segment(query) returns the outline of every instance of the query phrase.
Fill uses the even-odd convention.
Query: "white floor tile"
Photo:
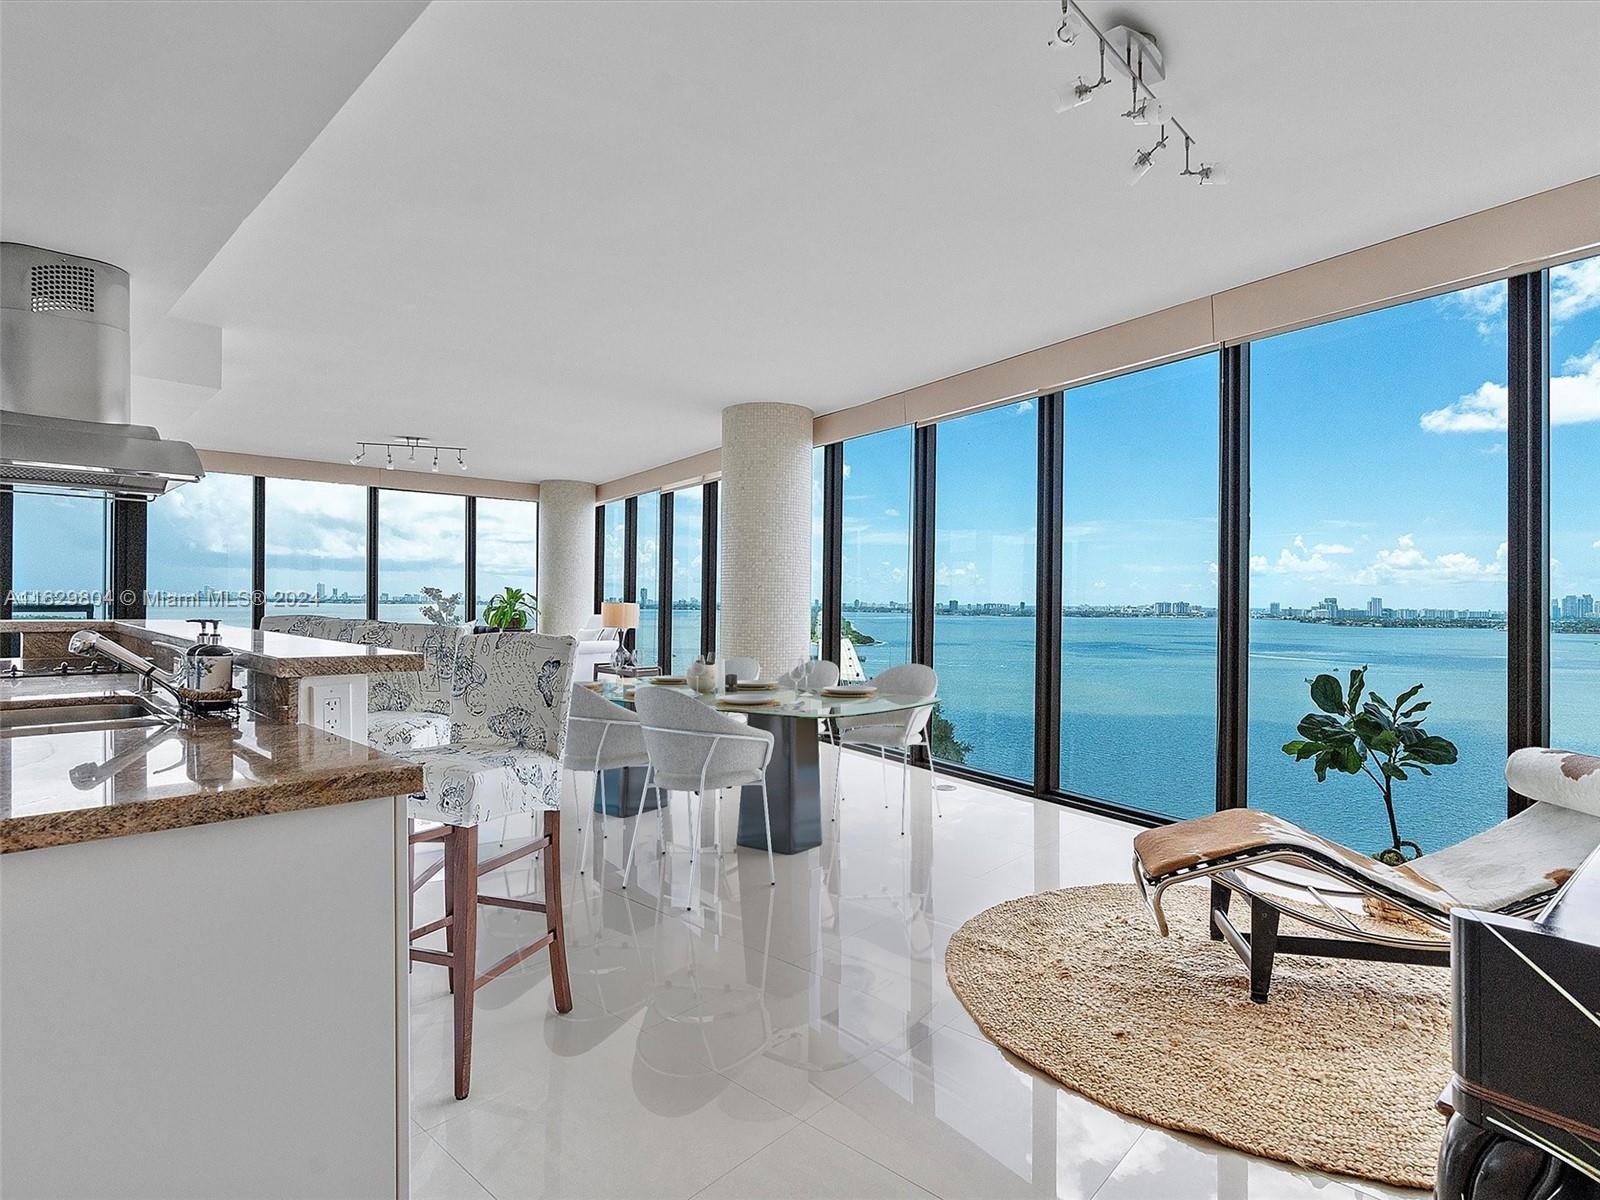
[[[1099,1107],[1017,1064],[986,1042],[949,1028],[942,1028],[809,1119],[809,1123],[945,1199],[1050,1196],[1088,1200],[1142,1133],[1142,1126]]]
[[[666,854],[657,853],[657,817],[597,819],[581,876],[573,796],[589,797],[587,779],[569,783],[562,886],[575,1010],[555,1014],[547,958],[539,954],[477,992],[472,1096],[457,1103],[451,1091],[452,1006],[442,969],[418,964],[411,975],[414,1197],[625,1197],[1076,1197],[1246,1200],[1309,1196],[1355,1200],[1354,1182],[1300,1172],[1146,1126],[1094,1105],[997,1050],[973,1023],[945,979],[944,950],[959,924],[991,904],[1038,890],[1127,878],[1132,826],[954,780],[935,813],[928,774],[913,771],[908,833],[900,834],[899,768],[890,767],[890,805],[884,808],[877,761],[849,753],[843,761],[845,799],[836,822],[824,818],[821,848],[777,860],[778,886],[770,885],[765,854],[736,847],[737,800],[725,800],[720,827],[706,805],[692,866],[687,804],[677,795],[668,807]],[[480,909],[480,965],[537,936],[543,917],[504,909]],[[523,862],[484,878],[483,891],[537,896],[537,867]],[[438,879],[417,893],[418,923],[443,911]],[[626,889],[621,868],[635,831],[641,839]],[[832,784],[832,751],[824,747],[825,794]]]
[[[1228,1150],[1213,1143],[1158,1128],[1147,1128],[1093,1200],[1168,1200],[1174,1196],[1192,1200],[1358,1200],[1357,1192],[1324,1176]]]
[[[414,1126],[411,1132],[410,1174],[412,1200],[491,1200],[491,1195],[458,1163],[421,1128]]]
[[[932,1194],[815,1129],[804,1125],[792,1130],[698,1193],[697,1200],[747,1200],[754,1195],[777,1200],[926,1200]]]

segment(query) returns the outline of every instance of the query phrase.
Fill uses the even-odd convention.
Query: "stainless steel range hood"
[[[154,428],[130,424],[129,292],[127,272],[105,263],[15,243],[0,243],[0,302],[4,302],[0,332],[0,482],[20,491],[89,492],[143,500],[154,499],[180,483],[196,481],[204,475],[197,452],[188,443],[162,439]]]

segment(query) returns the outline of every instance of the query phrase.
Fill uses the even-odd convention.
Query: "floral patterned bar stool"
[[[576,641],[524,631],[461,636],[455,658],[452,692],[450,744],[390,751],[423,767],[424,792],[411,798],[412,893],[442,868],[445,888],[445,916],[411,930],[411,941],[442,929],[446,938],[445,952],[412,947],[410,960],[447,967],[454,1000],[454,1082],[456,1099],[467,1098],[470,1083],[474,991],[534,954],[548,947],[556,1010],[564,1013],[572,1009],[560,891],[560,827],[561,769]],[[478,974],[476,964],[478,904],[541,912],[546,916],[546,934]],[[478,876],[542,850],[544,891],[542,902],[478,894]],[[542,813],[542,829],[532,842],[480,863],[478,859],[478,825],[516,813]],[[417,876],[413,847],[428,840],[444,842],[444,859]]]

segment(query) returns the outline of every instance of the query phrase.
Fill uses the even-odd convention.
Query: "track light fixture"
[[[1167,145],[1168,139],[1164,124],[1158,140],[1151,148],[1137,151],[1130,167],[1128,182],[1130,186],[1136,184],[1151,170],[1155,154]]]
[[[1080,74],[1075,83],[1064,85],[1056,91],[1056,112],[1061,113],[1089,102],[1097,89],[1111,82],[1105,71],[1105,44],[1100,47],[1100,70],[1098,80],[1090,85]]]
[[[1225,185],[1228,181],[1221,165],[1216,163],[1208,164],[1202,162],[1198,168],[1191,168],[1190,155],[1193,141],[1185,133],[1184,150],[1184,169],[1180,172],[1181,176],[1195,178],[1200,185],[1218,186]]]
[[[438,472],[441,452],[455,451],[459,469],[465,472],[464,447],[435,445],[426,437],[415,435],[396,435],[393,441],[359,441],[357,453],[349,459],[352,465],[358,465],[363,462],[369,449],[382,448],[385,452],[384,470],[395,470],[394,450],[406,451],[408,462],[417,462],[418,452],[433,451],[432,472]]]
[[[1051,46],[1065,48],[1074,45],[1084,28],[1081,16],[1074,10],[1064,6],[1062,18],[1055,35],[1047,44]]]
[[[1113,64],[1129,81],[1131,99],[1128,110],[1121,114],[1136,126],[1159,125],[1162,133],[1154,146],[1136,152],[1130,170],[1130,182],[1136,182],[1150,171],[1155,153],[1168,144],[1168,124],[1184,139],[1185,161],[1181,175],[1194,178],[1201,184],[1217,185],[1227,182],[1219,163],[1191,164],[1192,135],[1165,107],[1150,87],[1150,81],[1165,80],[1163,54],[1154,36],[1121,24],[1103,33],[1085,14],[1075,0],[1061,0],[1061,19],[1055,36],[1047,43],[1052,46],[1070,46],[1086,34],[1098,42],[1100,61],[1099,79],[1090,84],[1080,75],[1074,83],[1061,86],[1055,93],[1055,110],[1061,113],[1089,102],[1096,90],[1110,82],[1106,72],[1107,51]]]

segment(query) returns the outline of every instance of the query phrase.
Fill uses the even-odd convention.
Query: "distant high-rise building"
[[[1381,597],[1375,597],[1370,598],[1367,604],[1367,613],[1369,617],[1377,618],[1381,618],[1383,614],[1383,605]]]
[[[1325,597],[1319,606],[1322,611],[1322,614],[1326,619],[1333,620],[1338,618],[1339,614],[1338,602],[1336,597]]]
[[[1579,595],[1570,594],[1561,598],[1558,606],[1553,606],[1553,616],[1560,620],[1568,621],[1594,618],[1596,611],[1595,601],[1592,595],[1587,594]]]
[[[1269,605],[1269,614],[1276,617],[1280,615],[1281,611],[1280,602],[1271,602]]]
[[[647,608],[649,604],[649,589],[641,586],[638,590],[638,602],[642,608]]]

